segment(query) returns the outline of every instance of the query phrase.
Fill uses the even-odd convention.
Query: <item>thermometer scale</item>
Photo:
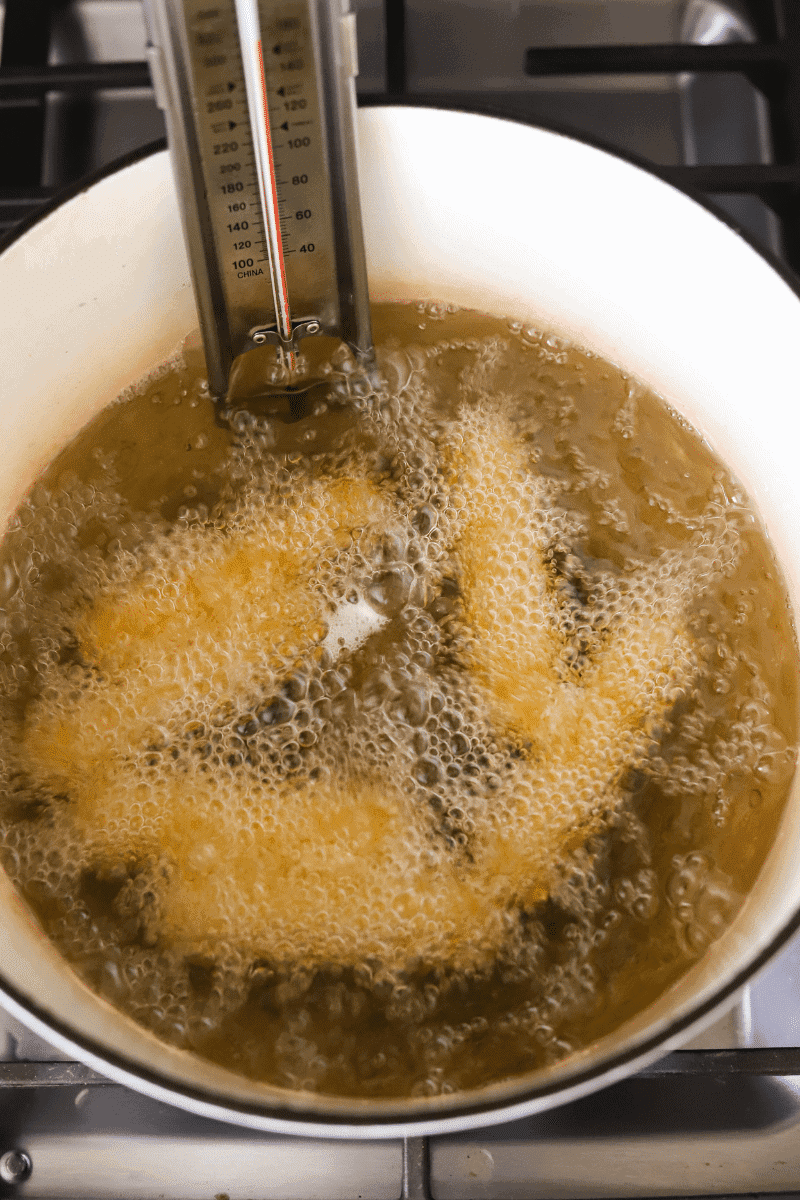
[[[320,333],[341,338],[362,361],[371,354],[371,327],[357,180],[354,78],[357,72],[355,18],[344,0],[148,0],[149,59],[156,97],[165,114],[172,162],[205,350],[210,390],[215,397],[225,397],[233,359],[261,345],[273,344],[290,380],[300,339]]]

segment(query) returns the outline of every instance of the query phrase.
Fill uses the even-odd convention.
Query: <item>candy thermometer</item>
[[[357,70],[355,19],[346,0],[148,0],[149,61],[157,100],[165,113],[170,150],[205,351],[211,395],[226,396],[231,368],[236,356],[270,342],[291,379],[300,339],[315,334],[334,335],[346,342],[361,360],[370,357],[371,329],[357,178],[354,80]]]

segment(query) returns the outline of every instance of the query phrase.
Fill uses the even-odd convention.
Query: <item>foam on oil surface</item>
[[[130,511],[114,494],[76,484],[36,495],[10,536],[3,672],[8,694],[3,727],[4,781],[18,808],[5,826],[5,850],[17,880],[50,914],[52,935],[105,992],[180,1045],[208,1042],[248,1000],[258,969],[282,980],[285,1029],[274,1038],[268,1067],[244,1066],[298,1086],[358,1087],[335,1082],[334,1058],[295,1047],[280,1051],[299,974],[350,972],[392,1018],[416,1029],[460,980],[537,981],[545,1004],[505,1018],[550,1058],[569,1049],[558,1021],[575,1008],[577,991],[596,992],[590,957],[625,912],[644,922],[662,910],[687,961],[729,920],[742,890],[707,854],[678,858],[661,884],[631,802],[637,788],[696,798],[719,826],[739,796],[790,774],[793,761],[759,663],[729,638],[748,618],[746,588],[724,630],[718,620],[752,534],[750,516],[714,491],[685,503],[648,491],[646,501],[664,516],[642,553],[618,491],[577,445],[563,447],[576,402],[556,387],[539,398],[568,474],[537,469],[546,441],[520,397],[503,393],[509,368],[543,371],[566,350],[516,327],[510,335],[384,351],[379,378],[362,378],[341,355],[330,368],[345,429],[317,454],[277,453],[269,423],[239,413],[221,498],[204,509],[185,507],[174,520]],[[460,1038],[418,1039],[425,1091],[460,1086],[450,1066],[475,1031]],[[548,904],[573,916],[555,967],[543,915]],[[630,387],[605,437],[625,444],[637,415]],[[609,830],[630,848],[618,879],[609,878]],[[208,974],[210,994],[192,996],[191,966]],[[459,362],[443,400],[440,376],[449,354]],[[708,894],[721,898],[710,923],[697,916]],[[87,907],[86,886],[105,896],[106,909]],[[597,552],[609,529],[617,548]]]

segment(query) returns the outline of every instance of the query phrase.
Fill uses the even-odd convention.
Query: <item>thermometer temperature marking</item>
[[[281,341],[280,354],[286,366],[292,371],[297,363],[292,341],[292,326],[282,233],[280,225],[280,211],[270,125],[270,118],[262,40],[260,34],[258,6],[256,0],[233,0],[238,23],[245,85],[254,145],[259,194],[265,222],[265,234],[271,269],[271,280],[278,335]]]
[[[212,395],[225,396],[234,358],[266,342],[275,345],[287,366],[295,367],[297,340],[318,332],[341,337],[362,357],[371,355],[369,302],[357,184],[353,28],[343,0],[147,0],[151,60],[165,114]]]

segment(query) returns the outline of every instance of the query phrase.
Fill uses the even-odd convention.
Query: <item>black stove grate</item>
[[[710,195],[733,194],[757,196],[775,213],[780,224],[785,261],[800,275],[800,4],[795,0],[759,0],[751,15],[761,39],[757,42],[717,45],[617,45],[533,48],[524,52],[526,74],[540,78],[556,76],[737,73],[747,78],[766,98],[775,162],[726,165],[668,166],[654,168],[665,180]],[[145,62],[86,63],[75,65],[48,65],[53,25],[68,0],[6,0],[0,66],[0,145],[4,146],[0,175],[0,235],[9,232],[64,187],[74,184],[87,172],[79,153],[71,155],[68,171],[48,185],[43,182],[48,95],[59,93],[76,105],[100,91],[150,86],[149,68]],[[408,88],[405,0],[383,0],[386,49],[384,92],[370,95],[368,102],[425,102],[475,104],[476,96],[425,97]],[[523,116],[518,97],[508,94],[507,116]]]
[[[761,41],[721,45],[609,45],[585,47],[532,48],[525,52],[525,73],[535,77],[718,72],[743,74],[764,96],[768,105],[774,163],[656,167],[666,180],[702,193],[756,195],[776,214],[781,227],[784,256],[789,266],[800,275],[800,7],[795,0],[761,0],[753,14]],[[72,155],[69,170],[52,185],[43,184],[48,94],[59,93],[79,105],[101,89],[116,90],[150,86],[149,68],[144,61],[48,66],[53,25],[66,0],[6,0],[0,66],[0,142],[4,153],[0,169],[0,234],[9,232],[65,186],[75,183],[87,170],[81,168],[80,153]],[[405,0],[383,0],[386,35],[385,88],[382,95],[371,95],[369,101],[421,102],[426,98],[408,90]],[[521,116],[512,94],[508,96],[508,115]],[[450,96],[452,102],[469,104],[468,97]]]
[[[599,74],[738,73],[746,77],[767,101],[775,163],[757,163],[663,167],[656,168],[661,176],[676,185],[711,194],[747,194],[757,196],[772,209],[781,224],[783,256],[795,273],[800,274],[800,6],[796,0],[770,0],[759,7],[763,27],[767,24],[767,37],[760,42],[713,45],[660,45],[536,48],[526,50],[525,73],[536,77]]]

